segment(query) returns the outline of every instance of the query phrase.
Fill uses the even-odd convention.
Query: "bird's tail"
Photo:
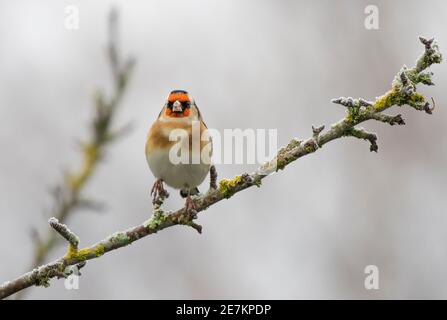
[[[195,188],[189,190],[185,189],[180,190],[180,194],[182,198],[186,198],[189,195],[195,195],[199,194],[199,190],[196,186]]]

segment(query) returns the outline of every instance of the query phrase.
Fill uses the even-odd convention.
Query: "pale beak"
[[[172,111],[175,112],[183,112],[183,110],[181,102],[180,103],[177,99],[173,104]]]

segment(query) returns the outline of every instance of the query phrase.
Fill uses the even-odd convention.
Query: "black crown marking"
[[[188,94],[188,92],[184,90],[174,90],[170,92],[172,93],[171,94],[181,93],[184,94]]]

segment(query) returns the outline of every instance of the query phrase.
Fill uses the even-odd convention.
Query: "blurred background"
[[[90,245],[114,232],[142,222],[151,214],[149,191],[154,179],[147,166],[144,149],[147,130],[156,117],[170,89],[187,89],[195,98],[208,126],[220,130],[227,128],[278,128],[278,145],[285,145],[292,137],[309,138],[312,124],[328,126],[345,115],[344,107],[330,103],[331,97],[348,96],[372,99],[388,91],[392,78],[404,63],[410,67],[423,50],[417,36],[436,37],[444,54],[447,47],[446,1],[256,1],[252,0],[164,1],[10,1],[0,1],[0,282],[11,279],[28,270],[34,248],[30,230],[36,228],[45,235],[53,199],[48,191],[63,179],[63,170],[80,167],[78,140],[88,137],[88,125],[93,113],[92,95],[97,87],[112,91],[111,74],[106,56],[107,16],[113,5],[119,10],[121,46],[125,55],[131,54],[138,62],[114,123],[116,127],[131,121],[134,129],[107,149],[106,156],[84,192],[107,205],[102,213],[77,209],[66,222],[81,238],[81,246]],[[433,67],[435,87],[419,87],[420,92],[436,98],[438,108],[432,116],[407,108],[390,110],[392,114],[402,113],[408,125],[391,127],[381,123],[366,123],[362,126],[379,134],[379,154],[370,153],[368,143],[351,138],[340,139],[265,180],[261,189],[251,188],[208,209],[197,221],[205,227],[202,235],[186,227],[173,227],[88,263],[82,273],[78,290],[65,290],[63,281],[52,280],[50,288],[31,288],[25,297],[33,299],[196,299],[309,299],[447,298],[447,240],[446,185],[447,142],[445,138],[447,73],[445,63]],[[380,290],[364,289],[364,267],[375,264],[380,270]],[[370,3],[379,7],[379,30],[366,30],[364,8]],[[256,168],[252,165],[218,165],[219,178],[230,177]],[[64,26],[68,4],[79,7],[79,30],[67,30]],[[173,189],[165,208],[174,210],[184,203]],[[65,254],[65,243],[52,250],[48,261]]]

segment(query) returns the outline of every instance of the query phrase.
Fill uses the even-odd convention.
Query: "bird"
[[[154,205],[158,196],[165,197],[169,196],[162,183],[179,190],[182,198],[186,198],[185,207],[187,211],[195,209],[191,196],[199,193],[198,187],[207,176],[211,166],[212,144],[211,138],[207,134],[208,129],[197,106],[195,101],[186,90],[173,90],[169,94],[156,120],[151,126],[147,135],[145,153],[148,165],[156,180],[151,190]],[[180,139],[173,139],[172,134],[183,133]],[[181,159],[187,161],[179,161],[179,155]],[[192,141],[199,138],[201,141]]]

